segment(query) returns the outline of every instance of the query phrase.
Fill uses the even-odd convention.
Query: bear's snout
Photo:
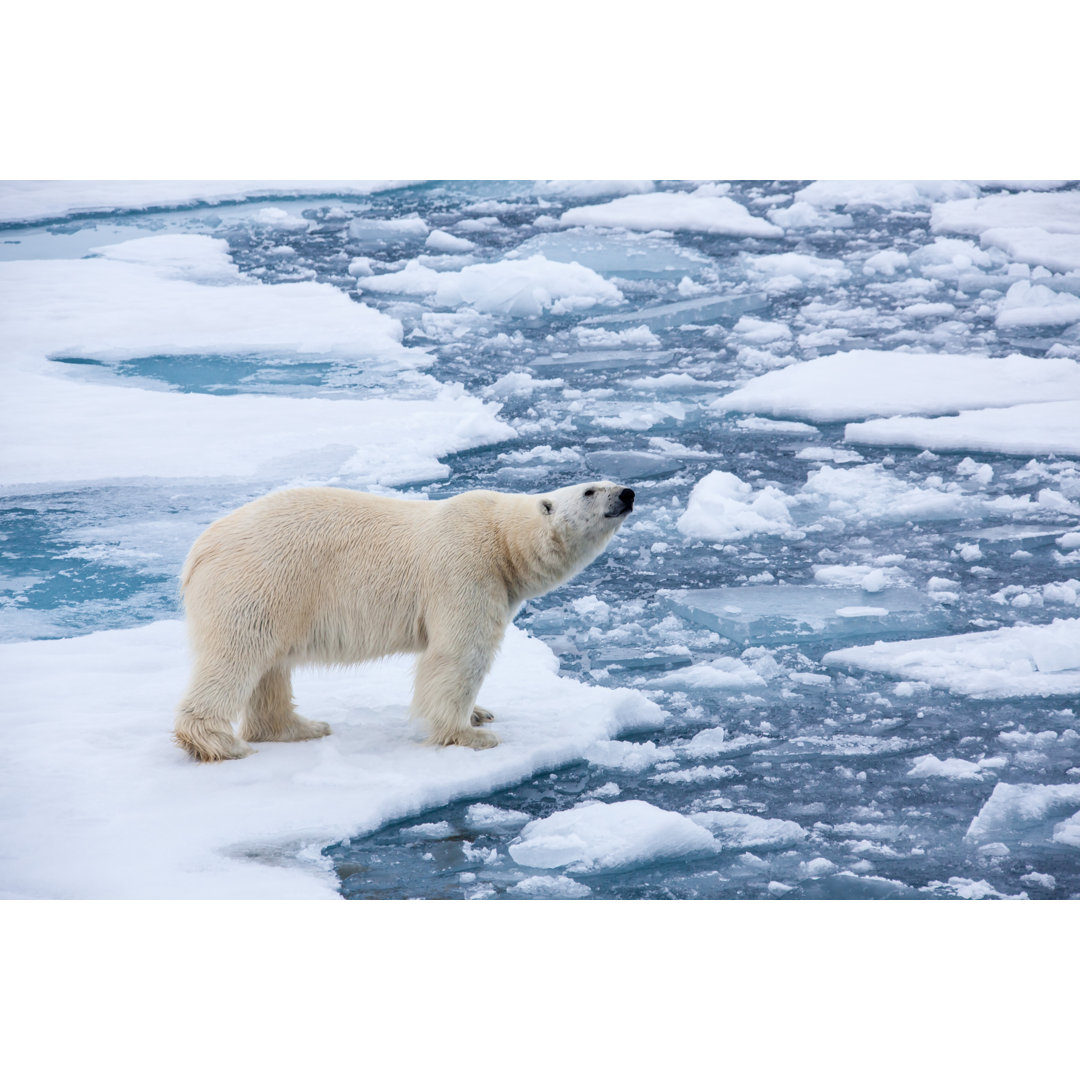
[[[618,501],[605,516],[608,517],[620,517],[626,515],[632,510],[635,492],[629,488],[622,488],[618,495]]]

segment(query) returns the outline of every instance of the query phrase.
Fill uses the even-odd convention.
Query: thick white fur
[[[176,720],[176,741],[199,761],[245,757],[254,741],[295,741],[329,734],[328,724],[299,717],[292,703],[291,668],[306,664],[352,664],[394,653],[418,652],[412,713],[428,722],[432,742],[487,748],[499,740],[480,726],[494,718],[474,701],[517,606],[569,579],[600,552],[622,522],[631,493],[620,485],[595,481],[535,496],[474,491],[441,501],[410,501],[330,488],[291,489],[259,498],[212,524],[194,543],[180,575],[195,666]],[[233,733],[233,720],[243,714],[239,737]]]

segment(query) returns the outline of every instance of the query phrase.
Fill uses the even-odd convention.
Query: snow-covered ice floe
[[[826,665],[876,671],[904,680],[916,680],[954,692],[982,699],[1080,694],[1080,619],[1056,619],[1046,626],[1019,626],[990,631],[852,647],[828,652],[822,659]]]
[[[998,782],[989,798],[971,823],[965,835],[967,841],[975,844],[1002,843],[1013,845],[1020,843],[1058,844],[1080,849],[1080,784],[1014,784]]]
[[[241,275],[227,253],[226,241],[204,236],[163,235],[102,247],[95,258],[0,262],[0,358],[4,362],[6,394],[19,407],[9,410],[0,433],[0,483],[84,482],[103,478],[271,475],[313,467],[353,482],[391,484],[445,475],[439,456],[506,438],[514,430],[495,417],[499,408],[413,371],[430,363],[427,353],[401,345],[402,327],[395,318],[353,301],[333,286],[308,282],[267,285]],[[75,377],[87,368],[51,362],[63,358],[112,363],[154,355],[187,356],[207,354],[343,358],[409,374],[414,388],[408,397],[353,400],[175,393]]]
[[[878,350],[856,350],[823,356],[760,375],[738,389],[715,400],[711,407],[718,412],[734,411],[829,422],[906,414],[935,415],[958,411],[1032,403],[1065,401],[1080,410],[1080,364],[1068,358],[1013,355],[999,358],[965,354],[895,352]]]
[[[0,222],[30,222],[65,218],[75,215],[209,204],[294,195],[333,194],[361,196],[399,186],[404,182],[278,181],[74,181],[30,182],[6,181],[0,191]]]
[[[182,623],[165,619],[133,630],[104,631],[81,637],[0,645],[7,706],[0,774],[0,890],[8,897],[61,898],[333,898],[338,882],[319,850],[328,844],[458,798],[488,791],[583,756],[590,746],[625,731],[660,724],[660,709],[634,690],[588,687],[557,675],[558,661],[545,645],[512,626],[480,697],[498,715],[501,746],[482,754],[463,747],[428,747],[406,719],[413,663],[400,657],[342,672],[298,673],[295,693],[301,710],[332,723],[333,735],[310,743],[261,744],[255,756],[211,766],[193,764],[170,741],[172,711],[183,690],[187,666]],[[686,826],[712,844],[708,831],[687,821]]]

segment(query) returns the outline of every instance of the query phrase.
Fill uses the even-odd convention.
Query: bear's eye
[[[595,493],[595,489],[590,488],[584,492],[584,497],[592,497]]]

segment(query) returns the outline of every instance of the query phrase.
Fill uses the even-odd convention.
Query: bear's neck
[[[573,544],[570,537],[557,528],[546,530],[522,530],[512,521],[500,522],[498,547],[502,562],[500,570],[507,587],[508,600],[512,610],[524,601],[543,594],[572,577],[598,554],[600,549],[583,546],[580,542]]]

